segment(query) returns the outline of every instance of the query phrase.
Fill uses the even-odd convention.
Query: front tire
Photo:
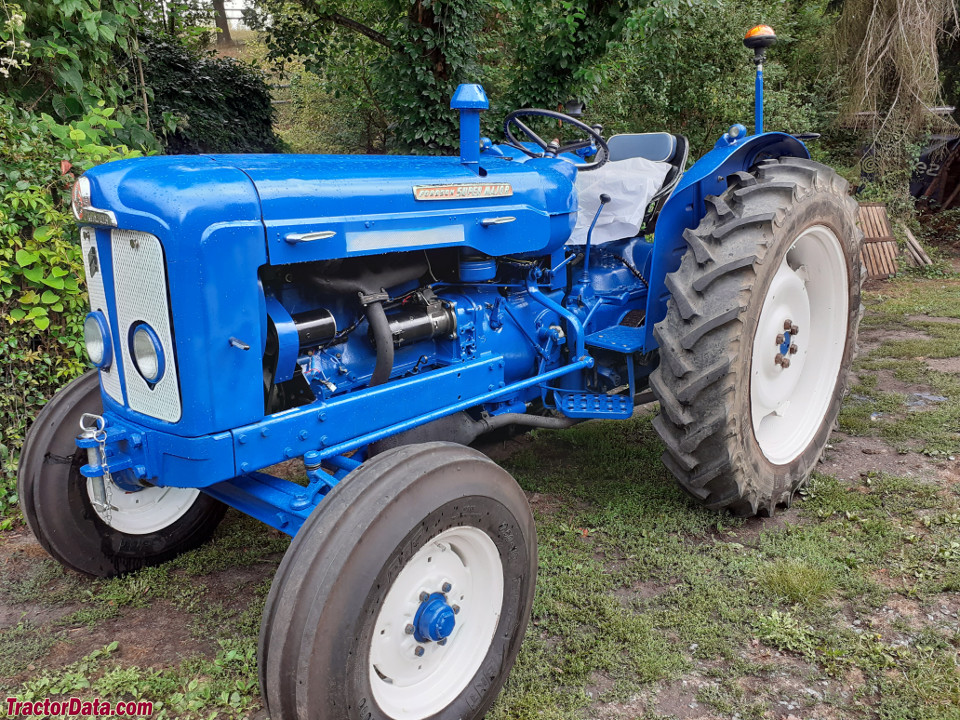
[[[87,461],[86,453],[76,446],[80,417],[86,413],[100,414],[102,410],[98,373],[92,370],[63,387],[41,410],[26,437],[18,469],[18,486],[21,508],[28,526],[42,546],[59,562],[79,572],[99,577],[109,577],[134,571],[146,566],[159,564],[201,544],[209,538],[227,510],[225,505],[193,489],[151,487],[129,494],[108,481],[104,481],[112,509],[106,512],[96,510],[92,502],[91,481],[80,474],[80,469]]]
[[[477,451],[459,445],[435,442],[394,448],[368,461],[332,490],[299,531],[284,558],[267,599],[260,635],[260,682],[267,708],[273,720],[374,720],[473,719],[482,718],[495,699],[517,656],[531,610],[537,565],[536,532],[525,496],[508,473]]]
[[[860,231],[856,228],[857,204],[847,193],[847,183],[831,169],[811,161],[792,157],[760,162],[751,173],[735,173],[722,196],[707,198],[707,212],[698,229],[684,233],[689,247],[678,270],[666,278],[672,295],[665,319],[655,327],[662,361],[650,379],[662,409],[653,424],[667,447],[663,459],[685,490],[712,509],[726,508],[738,515],[772,514],[778,504],[787,504],[813,471],[837,419],[855,352],[861,305]]]

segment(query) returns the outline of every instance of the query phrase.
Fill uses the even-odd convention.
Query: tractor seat
[[[641,157],[654,162],[663,162],[670,163],[675,156],[679,140],[684,139],[665,132],[658,133],[621,134],[610,137],[607,142],[610,155],[609,160],[614,162],[629,158]]]
[[[688,148],[687,138],[666,133],[616,134],[607,141],[610,157],[605,165],[595,170],[578,173],[576,183],[579,203],[577,224],[568,243],[576,245],[585,244],[587,232],[599,206],[599,195],[605,193],[612,199],[603,210],[594,231],[592,242],[598,244],[651,233],[660,209],[681,178],[686,164]]]
[[[679,182],[685,170],[689,152],[689,143],[685,136],[661,132],[659,133],[624,134],[612,136],[608,141],[611,161],[635,157],[642,157],[653,161],[669,163],[671,167],[666,176],[660,189],[647,205],[647,209],[640,230],[646,235],[652,234],[661,208]]]

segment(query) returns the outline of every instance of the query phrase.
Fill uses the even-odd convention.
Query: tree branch
[[[355,31],[388,48],[393,48],[393,43],[383,34],[350,18],[344,16],[338,13],[330,13],[319,16],[320,20],[327,20],[341,26]]]

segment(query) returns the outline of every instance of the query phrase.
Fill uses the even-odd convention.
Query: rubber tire
[[[21,509],[28,526],[42,546],[60,563],[79,572],[98,577],[110,577],[135,571],[146,566],[159,564],[200,545],[210,537],[226,511],[225,505],[201,493],[187,513],[166,528],[145,535],[132,535],[115,530],[104,523],[92,508],[86,488],[86,479],[78,471],[86,461],[86,452],[77,448],[74,441],[79,432],[79,421],[82,413],[102,413],[98,373],[92,370],[65,386],[44,406],[26,436],[18,468],[18,487]]]
[[[677,271],[667,276],[666,285],[672,294],[665,319],[653,329],[660,346],[660,364],[651,377],[651,386],[662,408],[653,425],[667,447],[662,459],[688,493],[711,509],[727,509],[737,516],[771,515],[778,505],[789,505],[795,492],[811,475],[827,443],[849,383],[849,369],[856,352],[856,336],[862,312],[860,297],[864,273],[859,256],[862,234],[857,227],[857,204],[848,194],[848,183],[827,166],[793,157],[762,161],[749,173],[741,172],[728,177],[729,188],[719,197],[706,197],[706,214],[698,228],[684,233],[688,248]],[[817,223],[830,227],[840,241],[847,266],[849,308],[846,343],[832,398],[814,438],[794,461],[776,466],[766,459],[753,434],[749,384],[753,338],[767,291],[784,255],[800,232]]]
[[[266,601],[259,642],[260,685],[271,720],[344,720],[351,718],[382,720],[388,718],[373,699],[368,670],[370,640],[380,603],[404,561],[437,534],[452,526],[467,524],[483,528],[500,549],[504,570],[504,597],[498,630],[479,671],[456,700],[431,718],[467,719],[482,718],[497,696],[518,654],[530,615],[536,578],[537,550],[535,526],[526,498],[512,477],[480,452],[454,443],[435,442],[397,447],[374,457],[341,481],[312,513],[295,538],[282,561]],[[465,515],[464,503],[487,510]]]

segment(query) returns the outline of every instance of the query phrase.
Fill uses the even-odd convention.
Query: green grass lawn
[[[862,354],[855,367],[858,381],[846,403],[824,470],[838,462],[845,471],[818,473],[791,508],[765,520],[739,520],[701,509],[679,490],[659,460],[662,448],[647,414],[625,422],[596,422],[519,439],[503,463],[528,494],[538,523],[540,566],[533,616],[516,668],[489,718],[496,720],[600,718],[881,718],[887,720],[960,720],[960,623],[960,377],[943,362],[960,355],[960,279],[911,279],[892,281],[867,292]],[[161,567],[111,581],[92,581],[61,570],[20,527],[0,537],[0,689],[20,698],[72,695],[149,699],[159,703],[153,718],[263,717],[257,684],[256,645],[260,614],[272,575],[288,542],[283,536],[231,511],[212,543]]]

